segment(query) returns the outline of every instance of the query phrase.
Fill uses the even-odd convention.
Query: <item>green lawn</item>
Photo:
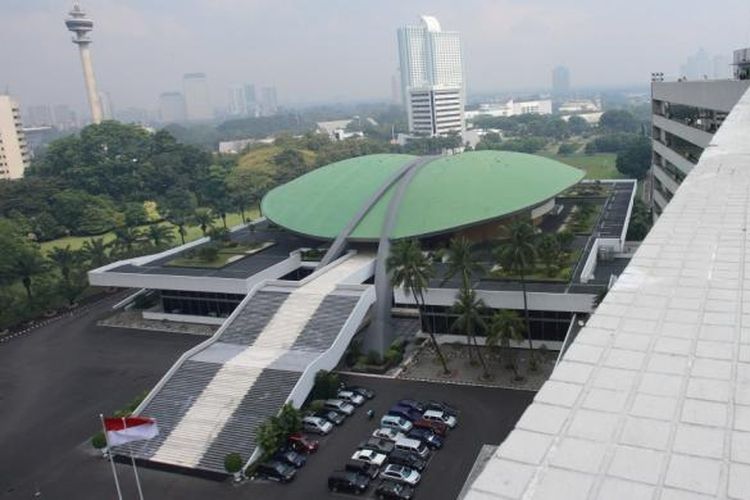
[[[63,247],[70,245],[71,249],[75,250],[79,249],[83,246],[84,242],[93,238],[102,238],[107,243],[113,241],[115,237],[113,232],[109,232],[102,235],[94,236],[73,236],[65,237],[41,243],[41,250],[45,253],[56,247]],[[203,236],[199,227],[195,226],[186,227],[187,233],[185,237],[186,242],[194,240]],[[227,214],[227,223],[229,227],[241,224],[242,221],[240,213]],[[259,216],[258,210],[254,208],[246,211],[246,218],[253,219]],[[180,244],[180,239],[176,227],[166,223],[173,228],[176,243]],[[222,224],[221,220],[217,218],[214,226],[220,227]],[[138,229],[144,229],[149,226],[142,226]]]
[[[578,153],[571,155],[564,156],[558,155],[545,155],[561,162],[586,171],[585,179],[619,179],[624,177],[618,172],[615,166],[616,154],[612,153],[598,153],[589,155]]]
[[[181,256],[169,261],[165,265],[171,267],[178,267],[201,268],[218,269],[222,268],[229,264],[248,256],[253,255],[276,244],[270,241],[266,241],[246,245],[232,244],[236,246],[225,246],[219,249],[216,257],[212,260],[207,260],[198,252],[191,250],[184,252]]]

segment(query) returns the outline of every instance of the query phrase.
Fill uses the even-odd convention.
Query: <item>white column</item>
[[[79,43],[80,56],[83,70],[88,99],[91,111],[92,120],[94,124],[99,124],[102,120],[102,110],[98,95],[90,52],[89,45],[85,43]]]

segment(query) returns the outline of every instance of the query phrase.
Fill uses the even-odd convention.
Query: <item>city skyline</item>
[[[183,73],[204,72],[210,77],[210,92],[221,106],[227,105],[227,89],[234,82],[249,81],[259,87],[274,85],[287,103],[346,101],[389,98],[390,80],[397,58],[394,30],[423,13],[450,20],[451,28],[463,33],[470,93],[548,86],[549,70],[564,62],[576,76],[576,86],[644,83],[652,70],[677,75],[676,61],[683,60],[702,46],[711,54],[730,54],[733,48],[745,45],[750,36],[740,19],[750,6],[738,1],[726,1],[727,9],[698,6],[689,15],[671,11],[671,2],[655,6],[641,1],[614,17],[613,7],[586,2],[520,4],[474,0],[460,8],[448,2],[415,2],[407,6],[393,3],[377,12],[333,2],[315,6],[318,23],[308,24],[310,7],[295,1],[280,7],[263,1],[249,5],[231,0],[224,0],[206,12],[200,4],[193,9],[172,9],[168,2],[154,6],[138,0],[122,5],[109,0],[91,0],[82,5],[98,24],[95,46],[99,87],[109,93],[118,108],[138,107],[156,109],[159,95],[176,87]],[[0,55],[3,66],[18,69],[0,82],[24,105],[64,103],[79,111],[84,109],[85,97],[80,88],[80,75],[72,70],[75,55],[70,49],[68,35],[59,19],[71,6],[45,0],[30,3],[11,0],[4,11],[3,30],[11,36],[34,33],[19,49]],[[668,40],[659,37],[659,11],[669,10],[670,18],[684,27]],[[708,40],[690,27],[721,18],[723,29]],[[55,87],[40,75],[55,73]],[[617,60],[606,72],[601,71],[602,62]],[[661,51],[648,51],[649,44],[659,42]],[[731,8],[737,14],[729,20],[722,14]],[[220,36],[212,26],[219,26],[231,36]],[[298,78],[299,73],[316,75],[314,79]],[[640,36],[637,42],[631,38],[636,26]],[[356,85],[347,78],[352,74],[358,75]],[[23,64],[34,55],[35,65]],[[638,51],[637,59],[627,56]]]

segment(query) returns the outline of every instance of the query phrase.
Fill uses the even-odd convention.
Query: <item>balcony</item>
[[[713,132],[708,132],[696,127],[688,125],[676,120],[654,115],[652,118],[653,125],[667,132],[684,139],[700,147],[705,149],[713,136]]]

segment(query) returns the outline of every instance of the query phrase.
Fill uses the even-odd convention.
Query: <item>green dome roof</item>
[[[423,166],[412,180],[401,203],[392,238],[437,234],[503,217],[540,204],[580,181],[584,175],[582,171],[548,158],[521,153],[498,151],[474,151],[435,159]],[[315,170],[269,192],[262,201],[261,206],[264,215],[273,222],[296,233],[327,239],[334,239],[363,206],[395,172],[417,158],[410,155],[383,154],[359,157],[337,162]],[[396,187],[390,187],[352,232],[351,240],[378,240],[388,205]]]

